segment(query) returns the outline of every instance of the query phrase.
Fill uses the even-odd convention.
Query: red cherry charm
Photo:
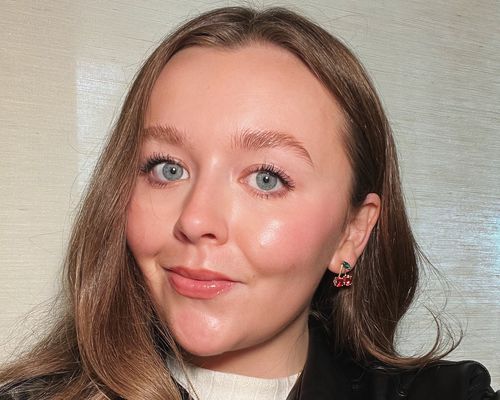
[[[335,278],[333,284],[334,282],[335,287],[339,288],[345,285],[344,278],[344,277],[339,276]]]

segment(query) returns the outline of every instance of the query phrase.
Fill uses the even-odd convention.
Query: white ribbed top
[[[272,379],[258,378],[209,370],[187,364],[186,369],[187,375],[193,387],[188,383],[186,375],[176,360],[169,359],[168,365],[174,378],[181,386],[187,390],[193,399],[204,400],[285,400],[297,379],[299,374],[292,375],[288,377]]]

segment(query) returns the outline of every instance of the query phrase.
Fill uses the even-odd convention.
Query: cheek
[[[141,264],[142,259],[154,256],[160,249],[167,232],[169,228],[165,218],[162,218],[160,211],[157,207],[153,207],[153,202],[151,198],[145,194],[141,194],[139,190],[135,190],[127,210],[127,227],[126,234],[129,247],[137,261]]]
[[[254,261],[253,265],[262,268],[261,274],[269,274],[279,272],[291,272],[299,266],[316,267],[321,270],[326,269],[328,264],[342,233],[342,225],[344,213],[340,208],[335,215],[328,217],[325,212],[326,205],[315,202],[306,207],[302,202],[302,206],[297,208],[292,205],[281,210],[271,218],[257,218],[253,215],[249,217],[245,236],[247,253],[247,257]],[[248,235],[251,231],[254,235]]]
[[[128,206],[127,213],[127,230],[126,228],[127,243],[134,256],[137,260],[141,255],[150,253],[152,249],[148,247],[150,243],[149,239],[150,235],[150,230],[146,228],[147,224],[146,219],[148,219],[148,214],[134,196]]]

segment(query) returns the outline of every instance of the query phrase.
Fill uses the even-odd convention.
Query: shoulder
[[[310,344],[308,356],[303,372],[289,399],[310,400],[331,400],[334,393],[335,399],[348,400],[373,400],[378,399],[397,400],[500,400],[500,392],[494,392],[491,386],[490,375],[484,366],[474,361],[464,361],[454,362],[442,360],[434,362],[422,368],[406,369],[390,367],[374,359],[370,360],[356,361],[348,351],[335,351],[335,347],[331,345],[323,329],[310,329]]]
[[[393,387],[400,399],[414,400],[421,399],[427,399],[480,400],[500,400],[500,392],[494,392],[490,386],[491,383],[490,376],[486,368],[478,362],[470,361],[450,362],[452,361],[439,361],[417,370],[401,372],[390,374],[393,382]],[[386,371],[378,371],[374,375],[386,374]]]

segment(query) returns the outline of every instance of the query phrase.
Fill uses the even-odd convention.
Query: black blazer
[[[375,364],[363,367],[346,354],[332,352],[332,347],[328,342],[328,337],[321,326],[315,326],[314,321],[310,329],[309,352],[304,370],[286,400],[475,400],[500,400],[500,391],[494,392],[490,385],[490,376],[485,367],[475,361],[462,361],[458,362],[440,361],[421,369],[408,371],[392,369]],[[192,400],[186,391],[180,387],[184,400]]]
[[[481,364],[471,361],[452,362],[448,361],[441,361],[418,370],[406,371],[391,369],[380,365],[361,366],[346,354],[336,353],[332,351],[322,327],[311,326],[310,333],[309,353],[304,370],[289,396],[287,400],[402,400],[500,400],[500,391],[494,392],[490,386],[490,377],[488,371]]]

